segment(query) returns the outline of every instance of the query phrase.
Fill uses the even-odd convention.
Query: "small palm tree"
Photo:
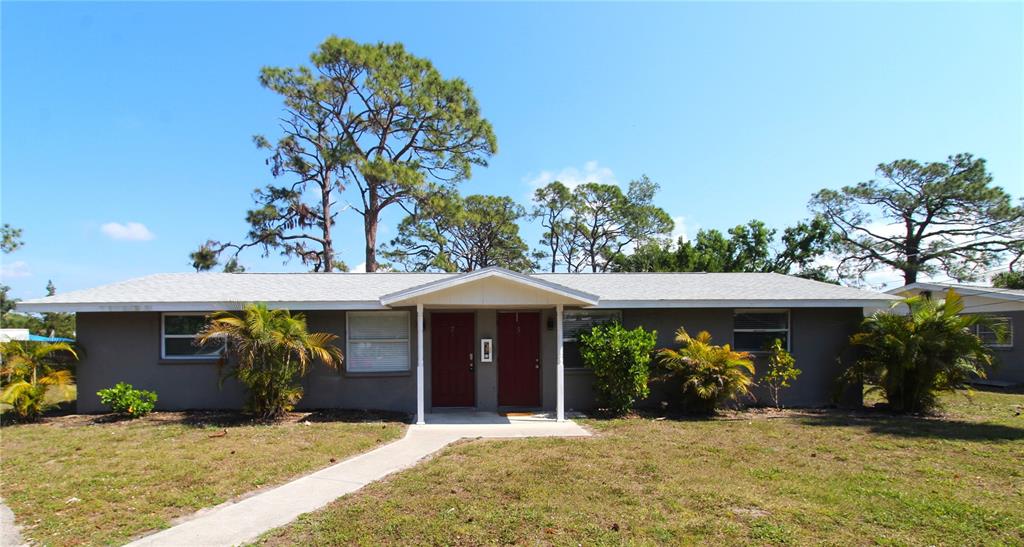
[[[962,388],[971,378],[985,378],[986,370],[993,365],[993,354],[973,332],[976,325],[986,325],[1001,338],[1005,335],[1002,327],[983,315],[961,314],[964,308],[961,296],[950,288],[943,300],[933,300],[919,295],[907,299],[893,306],[906,305],[909,313],[877,312],[863,321],[860,332],[851,337],[852,344],[862,350],[861,358],[845,373],[848,381],[862,381],[883,392],[891,409],[896,412],[927,412],[936,406],[938,392]]]
[[[0,354],[3,362],[0,373],[5,385],[0,394],[0,402],[8,404],[19,418],[25,420],[34,420],[46,410],[58,404],[47,400],[47,391],[53,389],[57,391],[57,400],[66,400],[70,395],[74,379],[66,359],[60,359],[63,355],[77,360],[78,356],[72,346],[66,343],[49,343],[10,341],[0,344]]]
[[[231,365],[227,376],[234,376],[249,389],[248,409],[262,419],[274,419],[292,409],[304,393],[298,381],[306,374],[311,363],[318,360],[331,367],[339,366],[343,359],[341,351],[331,343],[338,337],[329,333],[308,333],[305,317],[301,314],[292,315],[288,310],[270,309],[262,303],[244,305],[241,315],[223,311],[212,314],[209,325],[197,336],[197,343],[202,345],[227,342],[227,354],[222,361]]]
[[[696,337],[692,337],[681,327],[676,333],[675,341],[681,344],[681,349],[664,348],[658,351],[658,361],[666,371],[666,377],[681,379],[682,385],[684,408],[689,411],[711,413],[726,402],[750,395],[755,369],[750,353],[731,350],[729,345],[718,346],[711,343],[712,337],[707,331],[701,331]]]

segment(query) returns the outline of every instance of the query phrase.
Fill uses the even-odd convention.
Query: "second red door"
[[[541,405],[540,382],[540,314],[535,312],[509,312],[498,314],[498,339],[497,343],[498,379],[498,405],[503,406],[526,407],[537,407]]]

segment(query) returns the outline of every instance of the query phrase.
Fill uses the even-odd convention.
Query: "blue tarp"
[[[49,337],[32,334],[29,334],[28,341],[43,342],[66,342],[70,343],[75,341],[73,339],[58,337]]]

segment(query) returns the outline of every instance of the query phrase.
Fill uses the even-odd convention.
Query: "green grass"
[[[398,438],[405,427],[393,418],[343,413],[327,416],[310,416],[309,426],[297,422],[301,414],[293,414],[290,422],[273,425],[247,424],[233,414],[193,413],[156,413],[140,420],[103,423],[104,417],[74,416],[47,418],[42,423],[3,426],[0,493],[13,512],[25,538],[49,545],[118,544],[144,532],[168,526],[173,519],[265,486],[273,485]]]
[[[720,544],[1022,544],[1024,533],[1024,394],[977,392],[972,402],[957,394],[946,397],[946,413],[940,418],[895,417],[872,412],[738,413],[727,419],[681,421],[640,418],[584,422],[598,434],[595,438],[474,441],[448,448],[429,462],[367,487],[260,539],[267,545],[540,543],[545,544],[671,544],[705,542]]]

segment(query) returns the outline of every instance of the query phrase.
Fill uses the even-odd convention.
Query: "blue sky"
[[[253,133],[274,135],[279,99],[256,82],[261,65],[298,65],[330,33],[365,41],[402,41],[412,53],[430,58],[445,76],[467,79],[498,135],[500,152],[463,187],[465,193],[506,194],[525,202],[535,184],[553,178],[625,182],[644,173],[663,186],[657,202],[680,221],[679,231],[693,236],[699,228],[726,228],[756,217],[780,228],[807,216],[806,203],[812,192],[872,178],[875,164],[905,157],[935,162],[960,151],[985,157],[997,182],[1016,196],[1023,195],[1024,11],[1021,4],[587,4],[75,4],[5,2],[2,7],[2,221],[24,228],[26,247],[3,258],[3,281],[21,299],[42,295],[48,278],[63,292],[155,272],[190,270],[186,255],[206,238],[237,239],[245,233],[244,212],[251,205],[250,190],[270,181],[262,153],[250,144]],[[361,218],[351,212],[341,218],[341,257],[352,266],[362,263]],[[303,265],[249,252],[241,260],[252,271],[301,271]],[[390,240],[399,210],[387,216],[380,240]],[[534,244],[538,230],[527,226],[525,236]]]

